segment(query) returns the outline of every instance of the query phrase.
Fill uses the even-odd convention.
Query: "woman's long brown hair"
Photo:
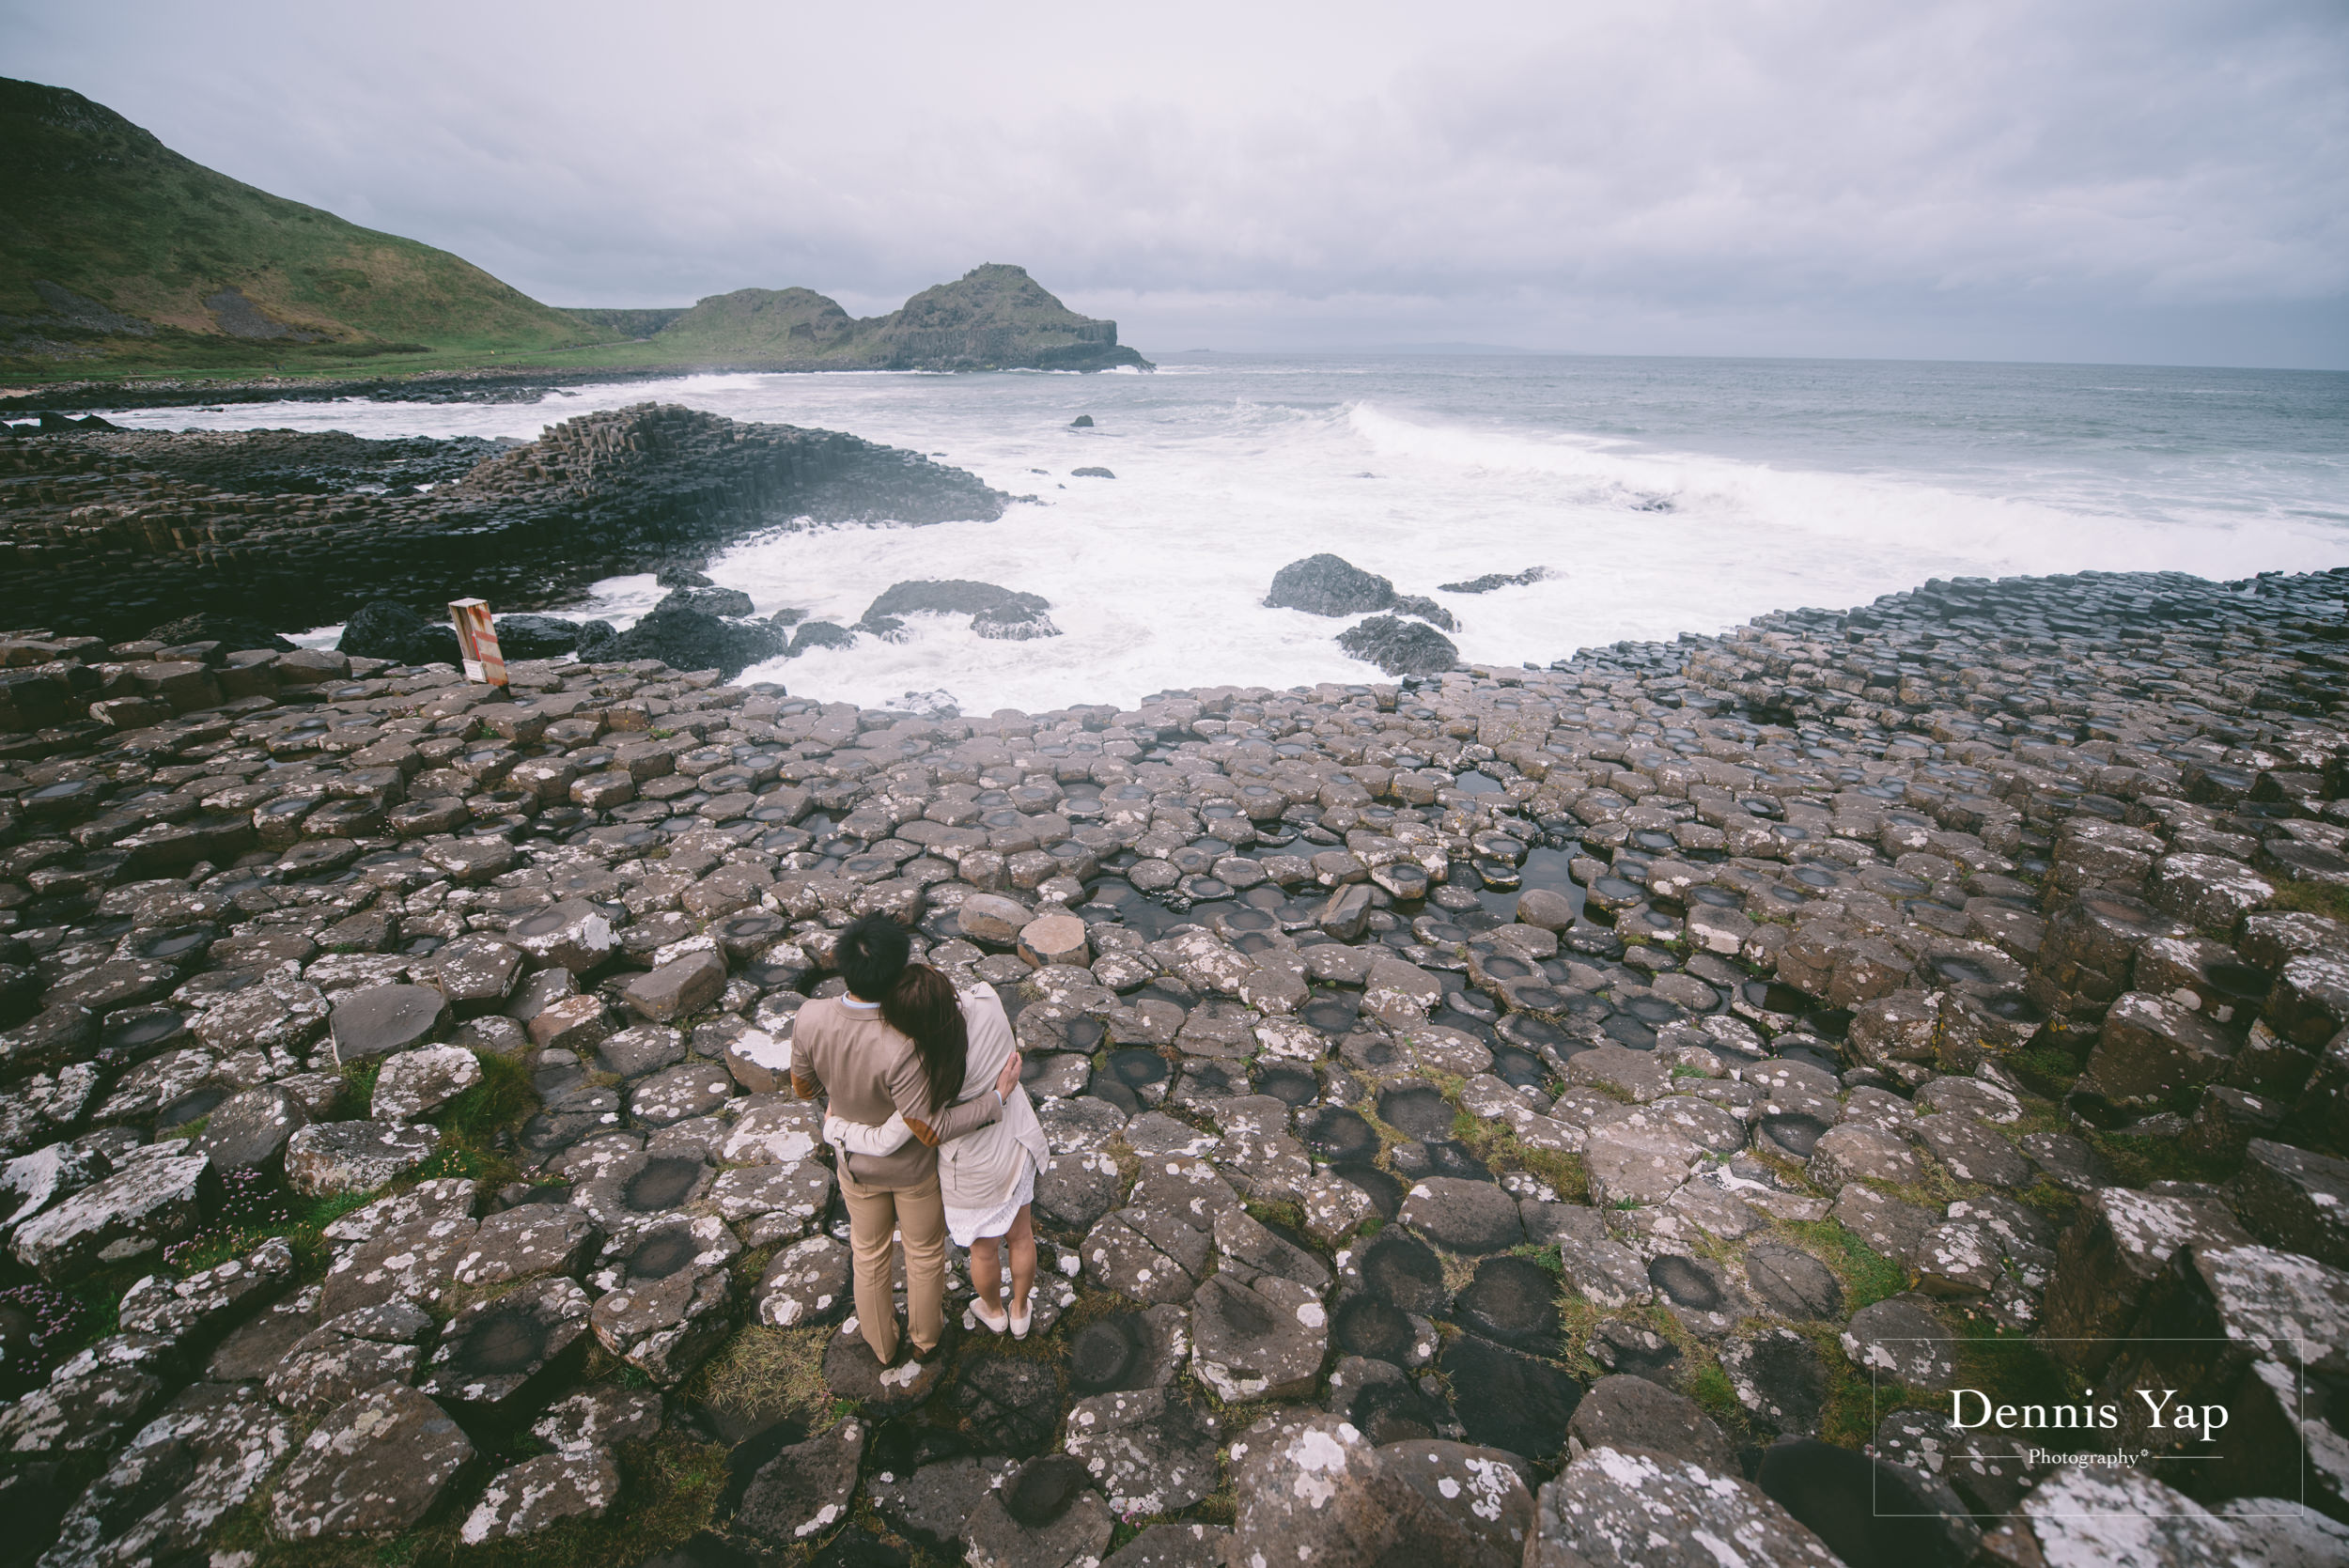
[[[933,1115],[960,1098],[965,1082],[969,1032],[952,984],[935,969],[918,963],[909,965],[881,1005],[885,1020],[914,1042],[930,1094]]]

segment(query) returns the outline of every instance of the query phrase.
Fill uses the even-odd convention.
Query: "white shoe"
[[[1013,1321],[1006,1318],[999,1309],[991,1312],[987,1303],[974,1297],[972,1304],[972,1312],[978,1322],[993,1333],[1001,1335]],[[1015,1333],[1024,1338],[1024,1325],[1014,1328]]]
[[[1028,1336],[1032,1324],[1032,1314],[1029,1296],[1024,1296],[1013,1304],[1009,1315],[1010,1332],[1015,1339],[1023,1340]]]

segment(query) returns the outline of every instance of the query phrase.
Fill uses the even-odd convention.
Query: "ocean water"
[[[723,375],[578,388],[534,404],[288,403],[111,412],[117,424],[161,427],[341,429],[366,436],[535,436],[545,424],[595,409],[659,398],[740,418],[834,428],[937,456],[1021,497],[1000,520],[927,526],[780,527],[713,558],[709,575],[750,595],[762,614],[791,607],[847,625],[893,582],[921,578],[972,578],[1045,596],[1063,636],[1022,643],[979,640],[958,617],[916,617],[901,644],[871,639],[750,671],[801,693],[880,706],[941,692],[968,712],[1134,700],[1168,687],[1374,679],[1333,641],[1346,624],[1261,604],[1274,571],[1300,556],[1329,551],[1444,604],[1461,623],[1453,638],[1470,661],[1543,664],[1591,644],[1719,630],[1773,608],[1851,606],[1936,577],[2175,569],[2218,579],[2349,565],[2349,374],[2098,366],[1507,356],[1172,356],[1156,373]],[[660,597],[648,576],[602,582],[575,612],[625,625]],[[1472,597],[1439,584],[1539,566],[1548,579]]]

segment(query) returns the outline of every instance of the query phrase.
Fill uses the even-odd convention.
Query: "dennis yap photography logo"
[[[2180,1434],[2188,1440],[2211,1441],[2232,1420],[2225,1405],[2180,1403],[2177,1389],[2138,1388],[2128,1391],[2143,1404],[2142,1415],[2116,1401],[2093,1404],[2094,1389],[2083,1389],[2083,1404],[1998,1404],[1990,1393],[1978,1389],[1960,1388],[1952,1391],[1951,1422],[1961,1431],[2112,1433],[2122,1431],[2124,1415],[2134,1417],[2131,1426]],[[2051,1449],[2022,1443],[2015,1456],[2032,1467],[2068,1463],[2132,1467],[2151,1457],[2155,1450],[2109,1450]]]
[[[2308,1374],[2311,1347],[2295,1340],[2253,1347],[2225,1337],[2147,1335],[2091,1339],[1997,1337],[1972,1341],[1967,1381],[1938,1392],[1888,1383],[1881,1367],[1871,1367],[1877,1421],[1894,1406],[1923,1407],[1948,1419],[1949,1460],[2011,1473],[2030,1486],[2060,1468],[2107,1472],[2134,1469],[2164,1483],[2178,1508],[2145,1507],[2143,1493],[2114,1492],[2115,1507],[2062,1517],[2205,1518],[2204,1507],[2226,1502],[2232,1517],[2298,1516],[2308,1512]],[[1913,1515],[1879,1489],[1875,1507],[1879,1517]],[[2065,1366],[2094,1367],[2078,1389],[2070,1388]],[[1939,1342],[1914,1341],[1921,1353]]]

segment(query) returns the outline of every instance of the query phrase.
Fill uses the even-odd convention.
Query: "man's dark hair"
[[[908,964],[910,947],[909,932],[894,919],[882,913],[861,918],[842,932],[836,943],[835,961],[850,993],[862,1001],[878,1001],[887,999]]]

